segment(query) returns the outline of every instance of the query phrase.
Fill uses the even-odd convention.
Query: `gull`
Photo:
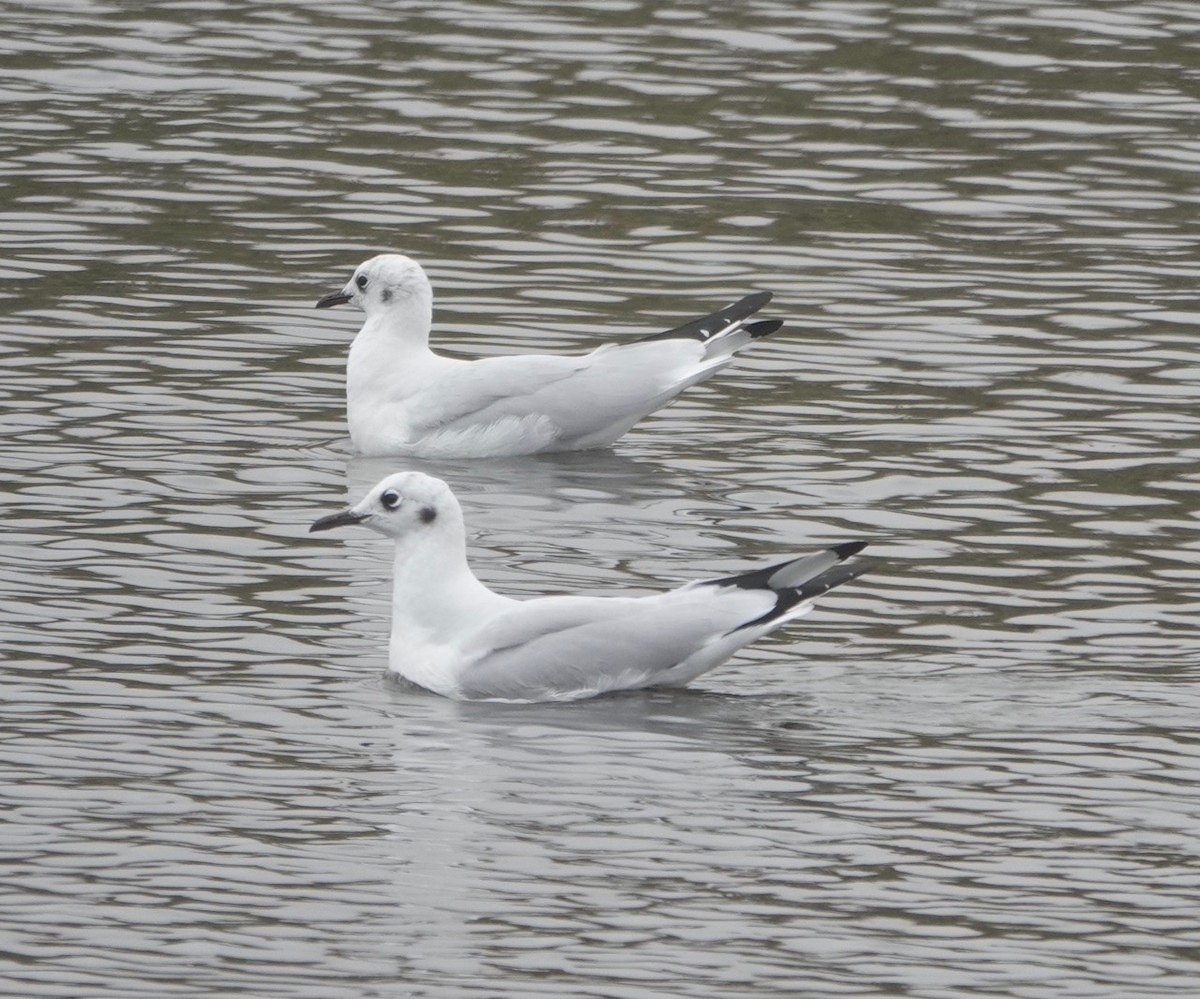
[[[420,265],[405,255],[385,253],[363,262],[342,290],[320,298],[317,309],[353,302],[367,315],[351,347],[347,367],[347,419],[353,447],[363,456],[412,455],[436,458],[500,457],[597,448],[612,444],[644,416],[669,404],[687,387],[705,379],[730,363],[738,350],[780,328],[782,320],[746,321],[772,298],[769,292],[755,292],[712,314],[667,331],[628,342],[605,344],[584,355],[525,354],[461,360],[434,353],[428,345],[432,319],[432,286]]]
[[[520,600],[493,592],[474,575],[467,561],[465,525],[460,505],[445,481],[417,472],[401,472],[381,480],[357,505],[314,521],[309,532],[360,524],[395,541],[393,611],[389,650],[389,668],[414,684],[453,699],[516,702],[569,701],[621,690],[684,685],[718,666],[742,647],[812,610],[815,597],[866,572],[873,564],[865,560],[844,561],[864,549],[866,542],[846,542],[821,552],[734,575],[694,581],[667,592],[637,597],[553,595]]]

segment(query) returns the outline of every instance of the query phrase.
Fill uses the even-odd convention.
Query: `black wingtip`
[[[694,320],[672,329],[640,338],[639,342],[669,339],[695,339],[703,342],[708,340],[717,332],[733,323],[739,323],[765,306],[773,297],[771,292],[762,291],[752,293],[714,313]],[[776,325],[773,329],[765,329],[757,336],[764,336],[778,328]],[[752,325],[757,326],[781,321],[767,320]]]
[[[706,585],[723,586],[735,586],[745,589],[771,589],[771,579],[782,569],[800,560],[804,556],[797,558],[793,558],[758,569],[703,581]],[[834,554],[840,563],[868,547],[869,541],[851,541],[832,546],[827,550]]]
[[[751,314],[758,311],[772,300],[774,294],[769,291],[757,291],[749,294],[729,308],[740,310],[744,310],[747,315]]]
[[[849,564],[838,564],[795,588],[776,590],[776,604],[763,615],[739,626],[735,631],[760,625],[781,617],[794,607],[814,599],[832,589],[858,577],[878,567],[879,563],[874,560],[862,559]],[[848,548],[858,544],[860,551],[862,543],[852,543],[838,548]]]
[[[830,549],[837,557],[841,561],[859,553],[867,547],[870,542],[864,541],[845,542],[835,546]]]
[[[775,332],[784,325],[784,321],[780,319],[775,319],[771,320],[762,320],[745,325],[743,329],[749,334],[752,339],[757,339],[765,337]]]
[[[880,563],[875,560],[863,559],[850,564],[840,564],[806,582],[791,592],[789,599],[792,606],[814,598],[830,590],[877,568]]]

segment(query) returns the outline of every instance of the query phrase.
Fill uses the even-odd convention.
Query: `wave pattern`
[[[451,3],[126,6],[99,1],[62,7],[6,3],[0,135],[0,359],[7,525],[0,546],[5,904],[0,983],[25,996],[691,996],[1191,996],[1197,979],[1197,587],[1200,432],[1195,250],[1195,11],[1183,3],[814,4]],[[686,691],[519,710],[441,702],[383,680],[388,561],[374,538],[308,538],[306,525],[403,463],[351,458],[343,425],[342,366],[356,316],[310,310],[365,257],[386,248],[412,253],[435,278],[440,344],[463,355],[586,347],[662,328],[760,287],[789,327],[605,453],[495,462],[421,463],[464,497],[479,573],[510,593],[642,591],[854,537],[870,538],[884,565],[823,601],[819,612]]]

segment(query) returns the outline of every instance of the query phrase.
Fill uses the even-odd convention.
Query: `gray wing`
[[[499,615],[466,640],[464,651],[470,661],[457,678],[463,698],[473,699],[534,700],[571,699],[608,691],[653,685],[695,652],[770,609],[776,598],[769,592],[735,589],[687,588],[656,596],[637,598],[546,597],[524,602]]]
[[[486,358],[456,365],[419,397],[414,408],[423,418],[412,427],[417,433],[456,432],[471,426],[540,416],[553,423],[564,438],[583,436],[602,428],[632,423],[671,400],[679,392],[728,364],[734,352],[746,344],[776,331],[783,323],[777,319],[751,323],[746,320],[772,299],[769,292],[755,292],[716,312],[667,331],[629,342],[606,345],[584,356],[526,355]]]
[[[505,420],[536,418],[548,420],[566,439],[628,419],[632,422],[671,399],[689,380],[728,362],[705,360],[703,345],[688,338],[605,346],[583,356],[528,355],[482,358],[451,369],[411,401],[411,411],[421,416],[412,429],[419,434],[460,431]]]

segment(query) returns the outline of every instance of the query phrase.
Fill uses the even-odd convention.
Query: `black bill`
[[[337,527],[355,525],[367,518],[368,514],[358,513],[350,509],[322,517],[315,521],[309,528],[309,533],[331,529]]]
[[[339,292],[329,294],[316,301],[315,308],[327,308],[346,303],[350,301],[351,295],[339,291]]]

